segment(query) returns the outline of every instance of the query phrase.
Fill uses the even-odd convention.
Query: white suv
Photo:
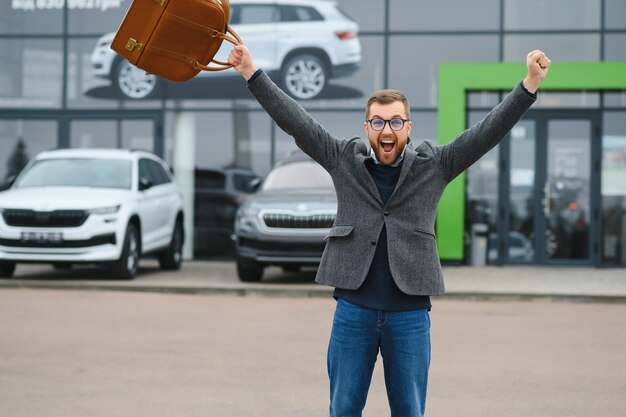
[[[361,46],[357,34],[359,25],[338,8],[335,2],[324,0],[232,0],[231,5],[231,16],[229,24],[240,36],[253,53],[257,65],[279,82],[286,92],[298,99],[313,99],[323,91],[329,79],[350,75],[358,69],[361,61]],[[111,79],[113,85],[123,96],[135,99],[150,98],[158,96],[162,80],[137,68],[109,48],[115,33],[109,33],[99,38],[91,57],[94,75]],[[215,59],[225,61],[232,47],[230,43],[224,42]],[[219,77],[236,75],[233,70],[213,72],[201,72],[199,76]]]
[[[165,162],[149,152],[143,151],[104,149],[69,149],[43,152],[31,160],[14,182],[10,189],[0,193],[0,277],[11,278],[18,262],[52,263],[57,268],[67,268],[76,263],[105,263],[110,265],[115,278],[129,279],[136,276],[140,255],[155,252],[163,269],[179,269],[182,261],[183,229],[183,202],[181,193]]]

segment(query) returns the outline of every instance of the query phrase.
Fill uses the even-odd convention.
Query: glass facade
[[[124,62],[109,52],[107,35],[115,32],[132,0],[13,0],[0,3],[0,156],[0,179],[6,179],[17,168],[14,162],[53,147],[126,147],[149,149],[174,164],[181,113],[194,133],[195,167],[201,171],[241,167],[263,177],[274,163],[295,149],[294,141],[275,126],[249,93],[238,75],[199,76],[187,83],[154,82],[154,90],[141,99],[129,98],[119,82]],[[547,51],[554,61],[626,61],[626,9],[622,0],[479,0],[468,2],[449,0],[382,0],[365,4],[359,0],[337,0],[341,13],[356,22],[361,50],[358,71],[339,77],[327,67],[328,84],[317,97],[300,102],[337,137],[363,136],[363,105],[372,91],[383,88],[398,88],[409,97],[413,122],[412,141],[437,140],[438,66],[440,62],[523,62],[528,51],[537,48]],[[507,148],[498,147],[469,171],[467,178],[467,231],[474,222],[486,222],[501,241],[506,237],[500,224],[532,241],[528,226],[540,209],[523,202],[539,189],[522,187],[533,178],[533,170],[549,168],[536,158],[542,123],[533,126],[521,124]],[[590,233],[602,233],[601,262],[624,265],[625,209],[616,187],[605,184],[621,168],[614,161],[626,128],[624,91],[574,91],[542,93],[535,111],[569,110],[601,113],[600,135],[591,139],[601,141],[602,219]],[[263,32],[287,15],[274,9],[268,15],[242,13],[235,18],[251,23],[248,32],[240,33],[257,58],[277,48],[277,33]],[[468,124],[477,120],[501,99],[501,93],[473,92],[468,95]],[[505,248],[489,254],[489,260],[512,261],[514,251],[504,243],[497,243]],[[526,155],[503,173],[501,152]],[[506,219],[497,216],[505,190],[511,197]],[[210,246],[198,241],[211,237],[196,235],[196,247],[209,247],[195,256],[213,257]],[[295,4],[306,5],[306,0],[294,0]],[[281,71],[271,75],[279,82]],[[528,19],[528,10],[533,10],[533,19]],[[541,259],[533,253],[532,263]],[[261,67],[272,67],[270,60]],[[230,0],[233,5],[244,1]]]

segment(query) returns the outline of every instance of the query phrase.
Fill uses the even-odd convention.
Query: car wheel
[[[243,259],[239,258],[237,261],[237,272],[240,280],[244,282],[261,282],[264,270],[264,267],[258,263],[252,260]]]
[[[282,270],[287,273],[296,273],[300,272],[301,268],[301,266],[299,265],[284,265],[283,267],[282,265]]]
[[[305,55],[300,55],[290,58],[283,67],[281,79],[282,84],[288,94],[297,99],[311,99],[317,97],[323,90],[327,84],[328,71],[325,64],[317,56],[307,54]]]
[[[120,60],[116,66],[115,72],[113,78],[115,86],[122,95],[127,98],[136,99],[152,98],[157,95],[160,90],[161,84],[161,80],[153,74],[148,74],[143,70],[131,64],[126,60]]]
[[[160,267],[165,270],[176,270],[180,269],[182,262],[183,232],[182,222],[177,221],[174,228],[170,244],[167,249],[161,252],[157,255]]]
[[[125,236],[121,255],[119,259],[113,264],[112,273],[115,278],[126,279],[132,279],[137,274],[140,254],[140,240],[138,228],[132,223],[128,225]]]
[[[0,261],[0,277],[3,278],[11,278],[13,275],[15,271],[16,267],[16,263],[11,261]]]

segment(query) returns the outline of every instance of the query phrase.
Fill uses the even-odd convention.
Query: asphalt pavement
[[[154,260],[146,259],[141,262],[140,272],[135,279],[127,281],[109,278],[108,270],[82,266],[66,270],[55,270],[49,265],[19,264],[13,279],[0,279],[0,288],[26,288],[74,289],[204,294],[226,294],[246,296],[303,297],[330,297],[332,289],[314,283],[315,268],[305,269],[298,273],[288,273],[273,267],[267,268],[262,283],[243,283],[238,280],[234,261],[186,261],[180,271],[161,271]],[[551,298],[555,299],[606,302],[626,302],[626,268],[555,267],[517,266],[497,267],[444,266],[444,277],[448,298],[481,299],[520,299]]]
[[[329,298],[245,297],[230,295],[203,295],[2,288],[0,292],[0,417],[321,417],[328,416],[328,378],[326,372],[326,353],[335,303]],[[430,315],[432,348],[426,415],[434,417],[624,417],[626,385],[626,303],[554,302],[546,299],[482,301],[457,300],[445,298],[434,300]],[[363,417],[389,417],[382,367],[383,360],[379,355]]]

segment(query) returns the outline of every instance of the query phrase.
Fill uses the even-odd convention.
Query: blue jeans
[[[388,399],[392,417],[420,417],[424,415],[430,356],[430,319],[427,309],[395,312],[379,311],[359,306],[340,299],[337,303],[329,346],[327,363],[330,382],[330,417],[361,417],[365,404],[379,348],[383,359],[384,376]]]

